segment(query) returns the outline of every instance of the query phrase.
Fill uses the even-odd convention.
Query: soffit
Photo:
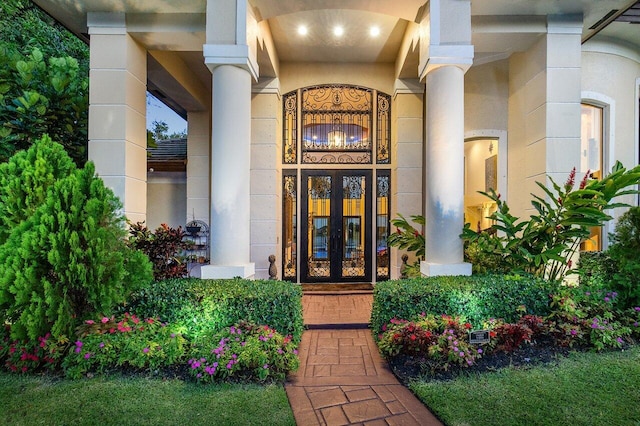
[[[279,61],[387,63],[396,61],[409,22],[418,22],[423,12],[425,0],[249,0],[258,21],[266,21],[270,30]],[[133,36],[149,49],[174,51],[193,71],[197,78],[210,87],[210,74],[204,63],[201,50],[205,40],[205,22],[206,0],[193,0],[180,2],[168,0],[33,0],[40,6],[77,34],[87,34],[86,13],[111,11],[128,13],[127,21]],[[473,0],[471,4],[472,22],[472,41],[475,51],[475,64],[508,57],[511,53],[528,49],[546,30],[546,16],[550,14],[561,15],[577,14],[584,17],[583,38],[593,30],[588,29],[613,9],[623,10],[634,3],[629,0]],[[618,22],[613,22],[600,31],[595,37],[636,46],[640,43],[640,25]],[[416,77],[418,49],[414,45],[404,63],[402,77]],[[332,26],[343,25],[345,33],[342,39],[337,39],[330,33]],[[368,31],[371,25],[379,25],[381,32],[377,38],[369,38]],[[306,37],[299,37],[296,31],[299,24],[305,24],[310,32]]]

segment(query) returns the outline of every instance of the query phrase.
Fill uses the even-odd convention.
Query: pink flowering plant
[[[446,370],[453,365],[457,365],[465,367],[473,365],[476,359],[480,358],[483,353],[483,348],[469,344],[469,332],[472,326],[458,317],[453,317],[445,315],[437,316],[421,314],[418,318],[412,321],[393,318],[390,323],[383,326],[382,332],[378,336],[378,345],[382,354],[387,357],[393,357],[399,355],[420,355],[426,358],[432,369]]]
[[[178,363],[184,358],[186,350],[186,341],[182,335],[157,319],[153,318],[141,319],[133,315],[126,313],[121,317],[101,317],[95,320],[88,320],[78,328],[77,339],[72,345],[62,364],[67,376],[73,378],[78,378],[90,372],[96,372],[101,373],[113,368],[122,367],[130,367],[153,370]]]
[[[296,346],[291,340],[291,336],[284,336],[268,326],[245,322],[241,322],[220,332],[212,332],[199,337],[194,343],[191,357],[188,361],[190,374],[200,382],[212,382],[217,380],[234,379],[246,380],[256,379],[263,381],[268,379],[283,380],[288,372],[297,370],[299,363]]]
[[[53,339],[49,333],[34,340],[14,340],[10,338],[10,326],[6,324],[0,327],[0,362],[8,371],[18,373],[32,373],[42,371],[50,371],[55,369],[61,356],[64,352],[66,338]]]

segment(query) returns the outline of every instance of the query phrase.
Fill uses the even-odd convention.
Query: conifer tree
[[[10,231],[31,216],[40,205],[44,202],[47,190],[57,180],[67,176],[77,167],[65,152],[62,146],[53,142],[49,136],[45,135],[27,150],[18,152],[6,163],[0,163],[0,245],[4,243],[8,237]]]
[[[83,169],[72,170],[68,176],[59,178],[47,188],[42,204],[36,208],[31,216],[11,229],[5,243],[0,246],[0,311],[12,324],[13,338],[36,338],[50,331],[55,336],[71,336],[78,321],[91,314],[107,314],[115,304],[123,301],[129,292],[150,281],[152,276],[151,263],[141,251],[133,250],[126,245],[124,219],[119,213],[122,204],[95,174],[93,163],[88,162]],[[57,155],[69,157],[60,146],[54,149]],[[32,149],[42,154],[46,152],[37,143]],[[34,164],[40,164],[44,158],[36,155]]]

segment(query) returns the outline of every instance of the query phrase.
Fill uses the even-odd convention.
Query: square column
[[[89,159],[95,163],[97,173],[122,201],[126,217],[133,222],[146,220],[147,169],[146,134],[146,89],[147,69],[145,49],[129,36],[126,31],[125,13],[88,13],[88,22],[89,32],[91,36],[90,55],[90,72],[88,148]]]
[[[187,189],[186,220],[189,222],[195,219],[210,223],[210,174],[211,160],[210,156],[211,140],[211,115],[210,111],[188,112],[187,121],[188,130],[187,133]]]

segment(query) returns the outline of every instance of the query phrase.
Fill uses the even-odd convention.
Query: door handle
[[[333,235],[331,238],[331,248],[332,252],[337,253],[338,249],[339,249],[339,245],[341,238],[341,229],[338,229],[338,231],[337,235]]]

